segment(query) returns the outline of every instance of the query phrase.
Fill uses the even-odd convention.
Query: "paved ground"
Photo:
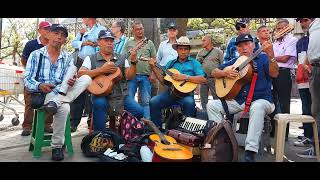
[[[32,153],[28,151],[28,147],[30,139],[30,136],[26,137],[22,137],[20,134],[22,129],[21,125],[23,121],[23,115],[24,107],[16,102],[10,102],[10,106],[17,110],[19,114],[20,124],[17,126],[12,126],[11,120],[14,116],[12,112],[6,109],[4,112],[4,119],[0,123],[0,161],[5,162],[24,162],[28,161],[37,162],[43,162],[50,161],[51,155],[51,149],[49,148],[44,149],[42,153],[42,157],[38,159],[32,157]],[[99,160],[95,158],[85,158],[81,152],[80,145],[82,138],[88,133],[86,122],[86,116],[82,120],[77,132],[73,133],[72,136],[73,145],[75,153],[71,158],[66,153],[64,162],[94,162]],[[316,162],[316,159],[304,159],[300,158],[295,155],[298,152],[303,150],[305,148],[300,148],[293,146],[293,142],[295,141],[297,136],[302,134],[304,132],[298,128],[302,123],[291,123],[290,126],[289,136],[289,140],[286,144],[285,153],[285,161],[294,162]],[[301,101],[298,99],[291,99],[291,113],[297,114],[301,114]],[[257,156],[257,162],[272,162],[276,159],[274,155],[269,153],[264,153],[264,156]],[[244,150],[240,147],[239,157],[242,158]],[[19,99],[22,99],[21,95]]]

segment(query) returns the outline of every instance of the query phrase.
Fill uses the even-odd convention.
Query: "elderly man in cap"
[[[239,53],[238,52],[235,44],[236,40],[236,37],[234,37],[230,39],[227,46],[224,58],[224,62],[226,62],[230,61],[235,58],[237,58],[239,57]],[[235,27],[237,31],[237,34],[240,35],[245,34],[249,34],[250,32],[249,26],[248,26],[247,22],[243,20],[240,20],[236,22]],[[255,38],[254,37],[255,47],[254,51],[258,49],[259,47],[258,40]]]
[[[122,73],[122,79],[114,84],[113,87],[112,93],[106,96],[92,96],[93,104],[93,131],[101,131],[105,129],[106,120],[108,115],[110,115],[108,109],[111,109],[111,111],[121,111],[123,108],[128,111],[137,118],[141,118],[143,115],[143,107],[139,105],[136,101],[128,96],[128,87],[127,80],[131,80],[135,77],[137,68],[136,67],[137,60],[137,56],[136,52],[132,52],[129,58],[131,62],[130,64],[125,56],[118,54],[114,52],[114,39],[115,37],[111,31],[107,30],[101,30],[98,36],[97,43],[100,48],[100,52],[94,54],[86,57],[79,71],[79,76],[87,75],[94,79],[97,76],[103,74],[111,74],[117,71],[118,68],[120,68]]]
[[[38,28],[38,32],[40,36],[36,39],[30,40],[32,41],[27,42],[23,50],[21,60],[22,65],[25,67],[30,54],[32,52],[35,50],[39,49],[48,44],[48,40],[47,35],[49,31],[51,24],[52,23],[45,21],[43,21],[39,23]],[[24,91],[25,108],[24,115],[24,120],[22,124],[22,128],[23,128],[21,135],[23,136],[27,136],[31,134],[31,130],[33,119],[34,114],[34,110],[31,107],[31,95],[29,91],[25,88]],[[52,126],[51,128],[52,120],[52,116],[50,116],[46,115],[45,126],[45,132],[50,133],[52,133]]]
[[[52,160],[59,161],[64,159],[64,156],[62,147],[64,144],[65,136],[65,129],[67,117],[70,112],[70,108],[69,103],[71,102],[85,90],[91,82],[90,76],[84,76],[76,80],[75,74],[77,69],[74,65],[72,56],[61,48],[66,42],[68,36],[68,32],[66,28],[59,24],[51,25],[48,35],[48,44],[44,47],[32,52],[29,57],[26,68],[24,82],[29,91],[38,91],[45,93],[46,95],[44,103],[44,109],[47,114],[53,115],[53,131],[51,147],[52,145]],[[37,79],[35,78],[38,70],[40,71]]]
[[[183,36],[178,39],[176,43],[171,46],[178,52],[178,57],[168,62],[165,67],[166,70],[173,68],[179,71],[181,74],[173,74],[172,77],[174,80],[179,81],[189,82],[199,84],[206,83],[205,73],[198,61],[190,56],[190,48],[191,50],[190,42],[188,38]],[[180,105],[182,110],[183,114],[187,116],[195,116],[196,111],[195,108],[195,101],[193,92],[186,94],[183,97],[179,96],[179,97],[172,93],[171,88],[152,98],[150,101],[150,111],[151,119],[158,127],[162,127],[161,110],[169,107],[173,105]],[[154,59],[150,59],[149,64],[152,70],[162,85],[166,85],[164,78],[165,73],[160,73],[156,68],[156,62]]]
[[[249,113],[249,122],[248,133],[245,145],[245,156],[244,161],[249,162],[254,162],[254,155],[258,152],[259,144],[259,140],[262,133],[265,115],[273,112],[275,108],[274,104],[272,100],[271,85],[272,81],[271,78],[278,76],[278,66],[275,60],[271,43],[267,41],[262,44],[264,51],[253,60],[256,66],[257,79],[253,94],[252,102]],[[245,102],[249,91],[250,82],[242,87],[240,91],[234,100],[227,100],[226,102],[230,114],[234,114],[244,110],[245,106]],[[232,79],[238,77],[239,73],[233,65],[237,59],[232,59],[234,60],[224,63],[212,71],[212,76],[216,78],[228,78]],[[254,45],[252,36],[248,34],[242,34],[237,37],[235,43],[237,47],[237,51],[242,55],[249,57],[253,54]],[[207,109],[209,120],[219,123],[223,120],[223,114],[226,114],[221,100],[210,100],[207,105]]]
[[[79,69],[82,64],[84,59],[88,56],[94,54],[98,51],[97,42],[98,34],[101,30],[105,30],[106,28],[98,23],[96,18],[82,18],[83,24],[84,22],[85,27],[80,30],[80,31],[72,42],[72,47],[78,50],[74,55],[75,64]],[[91,116],[91,106],[90,95],[85,90],[71,105],[71,131],[74,132],[76,131],[82,117],[83,111],[84,110],[89,113],[87,122],[89,127]]]
[[[157,53],[157,61],[161,66],[165,67],[166,64],[171,60],[177,58],[178,55],[176,50],[172,48],[172,45],[177,42],[177,37],[178,31],[175,23],[171,22],[173,23],[170,23],[167,30],[167,34],[168,40],[165,40],[160,43]],[[161,92],[165,90],[165,87],[160,84],[159,88],[159,92]]]

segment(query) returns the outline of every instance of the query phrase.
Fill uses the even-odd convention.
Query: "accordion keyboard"
[[[189,131],[195,132],[201,134],[199,133],[204,133],[202,132],[204,128],[205,127],[207,122],[206,120],[202,120],[189,117],[187,117],[184,122],[180,125],[180,127]]]

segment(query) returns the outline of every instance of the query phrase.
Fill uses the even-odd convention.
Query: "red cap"
[[[43,21],[39,23],[38,28],[40,29],[41,28],[50,27],[51,25],[51,23],[47,21]]]

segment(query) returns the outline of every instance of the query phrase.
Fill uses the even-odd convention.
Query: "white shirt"
[[[308,59],[310,63],[320,62],[320,19],[318,18],[317,18],[310,24],[309,35],[309,41],[307,53],[308,55]]]
[[[91,70],[92,66],[91,68],[91,63],[90,56],[87,56],[83,62],[82,66],[88,68],[86,69]],[[125,68],[129,68],[130,66],[130,65],[127,59],[125,61]]]

